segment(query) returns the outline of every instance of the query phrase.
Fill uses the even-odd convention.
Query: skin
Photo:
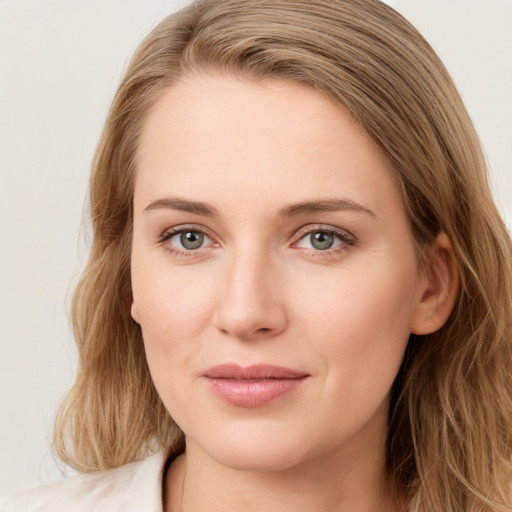
[[[257,83],[235,77],[198,76],[171,87],[148,115],[140,142],[135,188],[132,263],[133,302],[132,315],[142,328],[149,368],[164,405],[186,434],[187,452],[174,461],[166,477],[165,509],[193,511],[376,511],[395,510],[396,503],[388,494],[385,467],[385,448],[390,388],[399,369],[410,332],[423,334],[440,328],[451,310],[457,282],[453,252],[447,238],[442,233],[430,250],[434,271],[427,277],[420,270],[402,200],[388,161],[345,111],[315,90],[288,81],[268,80]],[[207,369],[220,363],[274,364],[309,374],[298,389],[264,406],[249,409],[227,404],[212,393],[202,376]],[[184,249],[180,234],[168,233],[173,228],[206,235],[198,249]],[[333,211],[289,208],[299,202],[345,201]],[[310,234],[334,230],[332,249],[319,250]],[[200,210],[183,211],[184,201],[207,203],[216,213],[213,217]]]

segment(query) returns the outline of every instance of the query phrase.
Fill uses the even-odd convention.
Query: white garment
[[[0,512],[163,512],[162,496],[164,472],[167,458],[167,450],[162,450],[147,459],[107,471],[77,475],[0,500]]]

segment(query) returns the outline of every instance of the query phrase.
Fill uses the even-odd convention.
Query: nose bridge
[[[224,282],[221,287],[221,294],[217,314],[217,327],[224,332],[241,339],[250,339],[274,335],[282,331],[286,324],[285,302],[278,285],[278,271],[275,260],[269,250],[264,247],[255,248],[254,243],[242,243],[234,248],[226,262],[226,271],[223,275]]]

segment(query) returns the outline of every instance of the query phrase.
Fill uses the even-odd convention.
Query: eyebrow
[[[308,201],[291,204],[283,206],[278,212],[278,217],[290,217],[309,214],[326,212],[347,211],[356,211],[368,214],[374,217],[376,216],[374,212],[360,204],[351,200],[341,198],[335,198],[331,199],[324,199],[316,201]]]
[[[177,197],[164,197],[156,200],[150,203],[143,211],[148,212],[160,209],[171,209],[195,214],[208,217],[218,217],[218,211],[212,206],[204,202],[192,201]]]
[[[375,213],[369,209],[351,200],[338,198],[307,201],[289,204],[282,207],[278,210],[277,217],[291,217],[326,212],[347,211],[355,211],[364,213],[376,217]],[[203,216],[215,218],[219,217],[218,210],[206,202],[193,201],[178,197],[163,197],[152,202],[142,211],[147,212],[162,209],[169,209],[181,211]]]

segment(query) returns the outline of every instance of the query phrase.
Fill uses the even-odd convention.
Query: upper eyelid
[[[196,227],[189,225],[178,225],[167,229],[157,238],[156,244],[163,247],[167,246],[167,250],[173,253],[178,257],[193,257],[194,253],[201,253],[206,249],[219,244],[215,238],[209,234],[209,231],[203,227]],[[206,236],[210,241],[209,246],[193,249],[179,248],[170,243],[170,240],[177,235],[189,231],[193,231],[198,232]]]
[[[175,226],[165,229],[158,239],[165,240],[179,233],[187,231],[196,231],[201,233],[205,235],[214,241],[220,238],[212,233],[214,232],[203,226],[191,224],[184,224]]]
[[[296,230],[296,239],[299,240],[304,236],[314,232],[328,232],[344,236],[351,239],[355,241],[356,237],[349,231],[345,229],[330,225],[324,224],[308,224]]]

